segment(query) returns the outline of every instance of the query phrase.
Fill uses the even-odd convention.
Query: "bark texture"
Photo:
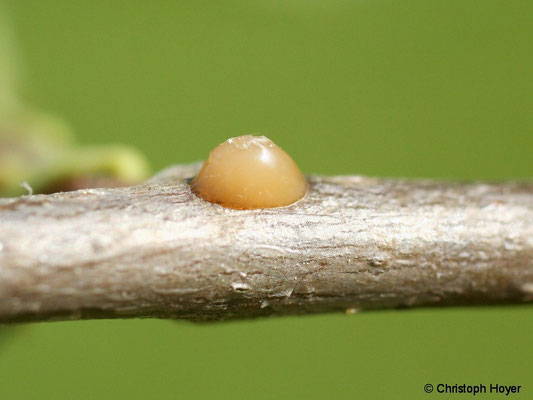
[[[289,207],[258,210],[233,210],[203,201],[190,192],[188,181],[198,170],[199,164],[171,167],[143,185],[112,189],[94,189],[0,200],[0,322],[39,321],[58,319],[148,317],[217,320],[263,316],[409,307],[521,303],[533,301],[533,182],[459,183],[423,180],[378,179],[355,176],[309,176],[310,188],[305,198]]]

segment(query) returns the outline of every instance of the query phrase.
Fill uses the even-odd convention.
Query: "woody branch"
[[[9,322],[65,319],[155,317],[197,320],[220,320],[263,316],[412,307],[524,303],[533,301],[533,182],[459,183],[424,180],[378,179],[355,176],[309,176],[310,188],[305,198],[289,207],[257,210],[233,210],[203,201],[191,193],[187,180],[197,172],[199,164],[171,167],[145,184],[126,188],[85,190],[0,200],[0,322]]]

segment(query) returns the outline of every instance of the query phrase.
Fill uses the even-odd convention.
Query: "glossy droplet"
[[[207,201],[219,204],[226,207],[241,209],[271,208],[289,205],[301,199],[307,191],[307,182],[304,176],[292,158],[284,151],[269,139],[263,136],[245,135],[229,139],[212,150],[207,160],[202,167],[198,175],[191,184],[192,191],[198,196]]]

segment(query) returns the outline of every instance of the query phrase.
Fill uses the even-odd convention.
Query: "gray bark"
[[[465,183],[422,180],[378,179],[355,176],[309,176],[310,188],[305,198],[289,207],[258,210],[233,210],[203,201],[191,194],[187,180],[198,171],[198,164],[170,168],[145,184],[128,188],[98,189],[0,200],[0,322],[93,318],[119,318],[142,317],[179,318],[201,321],[279,315],[412,307],[522,303],[533,301],[533,182]]]

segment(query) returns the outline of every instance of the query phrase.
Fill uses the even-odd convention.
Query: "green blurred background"
[[[261,132],[290,152],[305,172],[472,179],[503,179],[533,176],[533,1],[472,1],[312,0],[140,1],[4,0],[2,10],[10,16],[22,62],[22,98],[67,120],[82,144],[128,143],[145,152],[155,171],[173,163],[184,163],[204,158],[212,147],[231,136]],[[531,332],[533,328],[533,310],[529,307],[401,311],[272,319],[198,326],[184,322],[147,320],[44,323],[0,330],[0,399],[175,399],[179,398],[262,399],[292,398],[313,399],[416,399],[464,397],[424,393],[423,384],[522,384],[522,393],[512,398],[533,399]]]

